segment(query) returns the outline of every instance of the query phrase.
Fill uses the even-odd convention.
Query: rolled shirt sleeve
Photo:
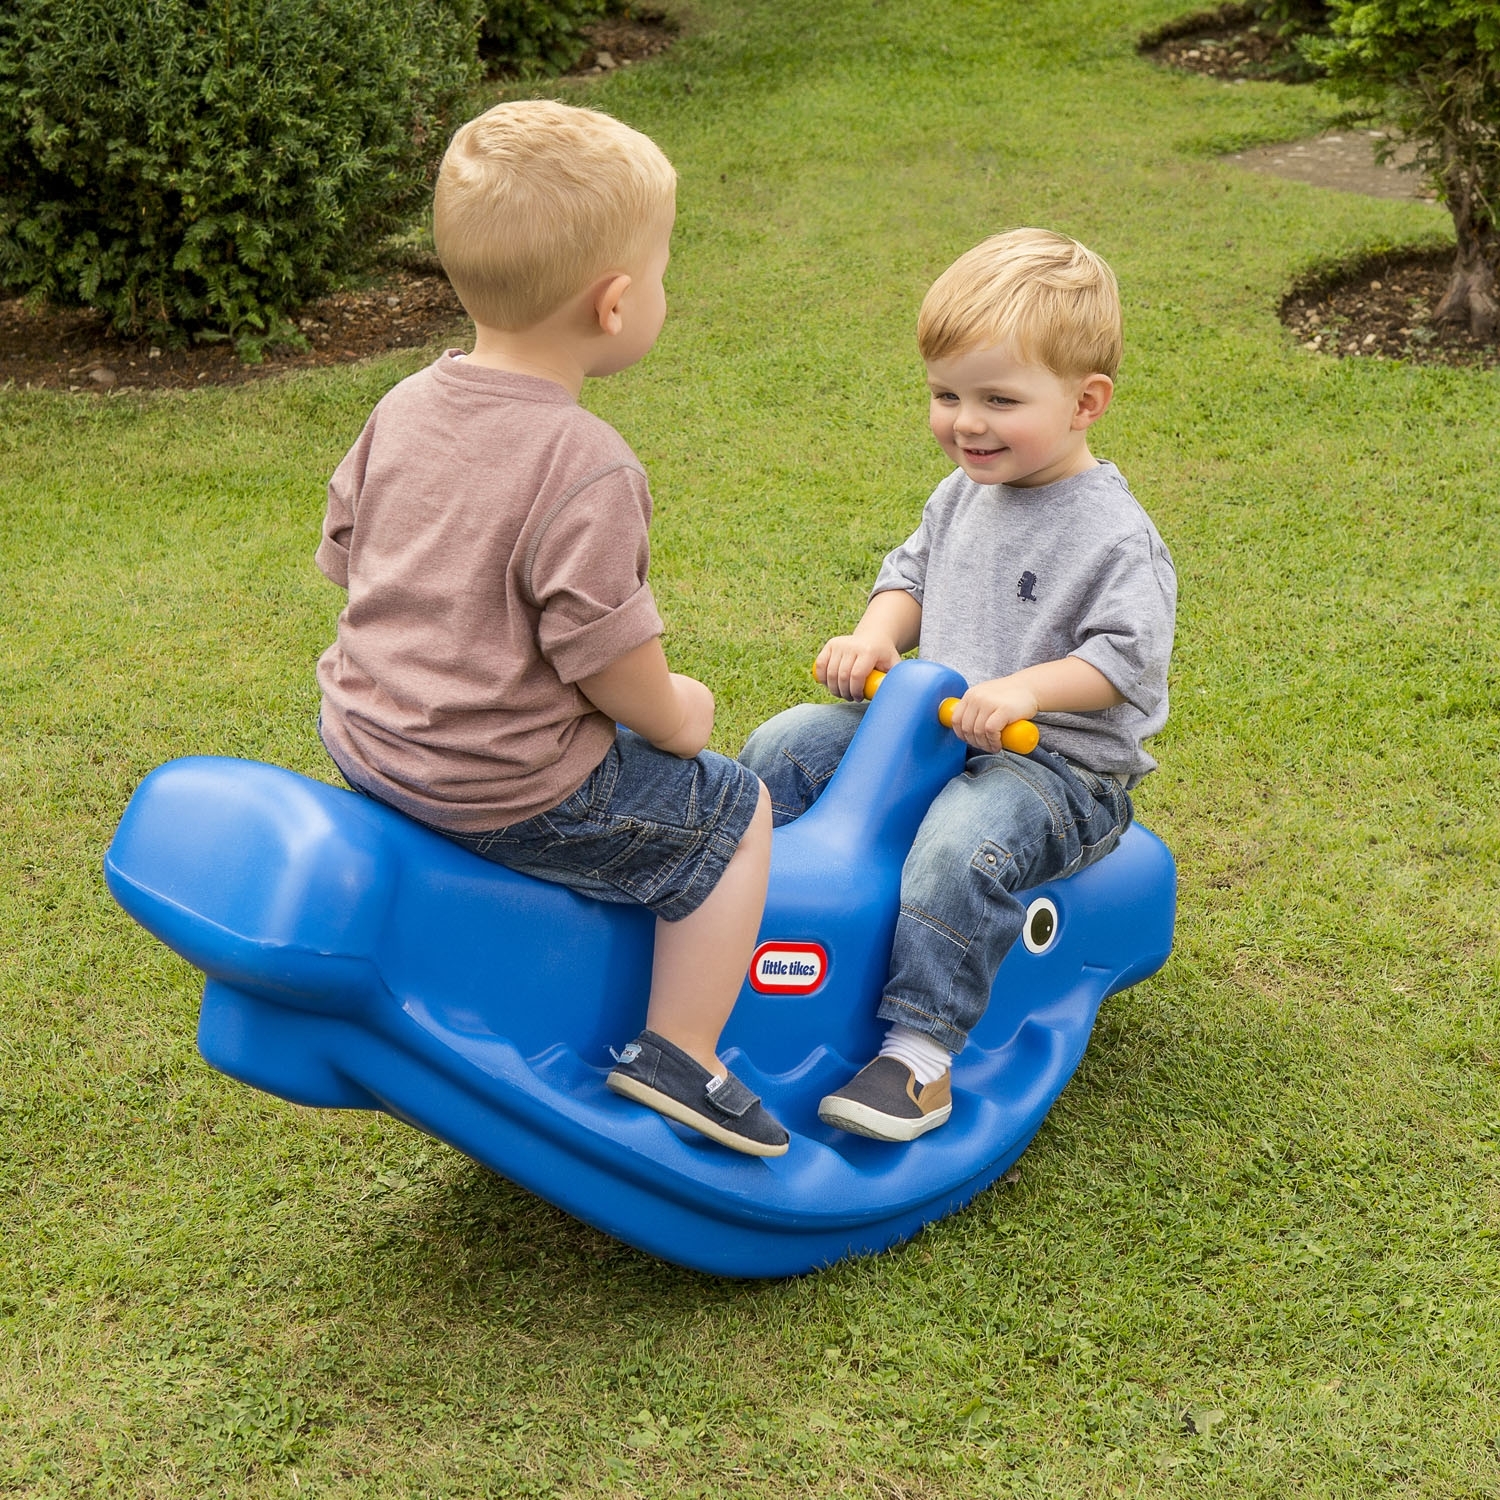
[[[539,650],[563,683],[573,683],[602,671],[625,654],[661,634],[664,627],[648,584],[650,497],[644,476],[636,469],[617,466],[577,486],[544,519],[530,546],[525,586],[539,614],[537,637]]]
[[[1109,556],[1076,626],[1077,643],[1069,653],[1097,668],[1126,700],[1148,717],[1154,716],[1165,702],[1168,666],[1173,642],[1175,613],[1175,576],[1162,548],[1144,533],[1124,539]]]
[[[869,596],[872,600],[879,593],[899,590],[910,594],[919,605],[923,604],[931,541],[928,510],[924,509],[923,519],[915,532],[885,557]]]

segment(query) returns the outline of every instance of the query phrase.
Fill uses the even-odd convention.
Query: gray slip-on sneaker
[[[865,1137],[894,1142],[908,1142],[946,1122],[951,1114],[951,1069],[927,1085],[918,1086],[911,1068],[896,1058],[882,1055],[870,1063],[842,1088],[820,1100],[818,1115],[823,1122]]]
[[[617,1055],[617,1065],[605,1080],[609,1088],[697,1131],[728,1148],[747,1154],[766,1157],[779,1156],[788,1151],[789,1135],[765,1109],[760,1100],[730,1071],[722,1080],[673,1043],[647,1029]]]

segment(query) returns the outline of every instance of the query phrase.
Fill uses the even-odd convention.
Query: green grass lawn
[[[1441,209],[1347,196],[1230,169],[1214,153],[1305,132],[1327,116],[1310,92],[1165,74],[1134,54],[1133,36],[1176,13],[1174,1],[697,0],[693,30],[664,61],[567,90],[653,133],[682,173],[668,326],[649,361],[586,395],[638,448],[658,497],[654,573],[674,663],[719,691],[719,749],[812,688],[806,664],[824,637],[855,618],[880,555],[910,529],[945,462],[929,437],[912,327],[924,287],[955,255],[995,228],[1033,222],[1076,234],[1113,262],[1126,300],[1127,364],[1095,451],[1120,463],[1176,555],[1182,594],[1171,719],[1137,811],[1174,848],[1182,878],[1177,951],[1161,975],[1107,1003],[1085,1062],[1010,1181],[893,1254],[784,1283],[724,1283],[664,1266],[605,1238],[391,1120],[292,1107],[211,1073],[194,1052],[198,978],[115,909],[100,879],[101,854],[134,784],[179,753],[237,753],[328,776],[314,733],[314,668],[341,598],[312,568],[325,480],[379,395],[427,355],[212,392],[111,399],[0,392],[0,1495],[605,1496],[1492,1496],[1500,1492],[1500,1303],[1496,760],[1500,375],[1309,356],[1277,324],[1279,295],[1308,269],[1375,247],[1443,239]]]

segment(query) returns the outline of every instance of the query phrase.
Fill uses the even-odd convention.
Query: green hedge
[[[476,73],[475,18],[464,0],[5,0],[0,7],[0,281],[15,291],[103,310],[120,333],[179,339],[189,332],[233,337],[252,358],[263,341],[287,331],[286,314],[359,265],[421,196],[448,133],[450,111]]]
[[[583,28],[620,6],[608,0],[482,0],[484,49],[489,58],[518,72],[564,71],[577,62],[585,47]]]
[[[1327,0],[1258,0],[1254,7],[1258,16],[1277,24],[1280,34],[1288,39],[1305,34],[1319,34],[1327,31],[1330,21],[1330,12]]]

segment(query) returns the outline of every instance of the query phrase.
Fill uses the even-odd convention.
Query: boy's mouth
[[[995,457],[1004,450],[999,448],[989,449],[981,449],[965,447],[961,451],[968,457],[977,461],[984,461]]]

